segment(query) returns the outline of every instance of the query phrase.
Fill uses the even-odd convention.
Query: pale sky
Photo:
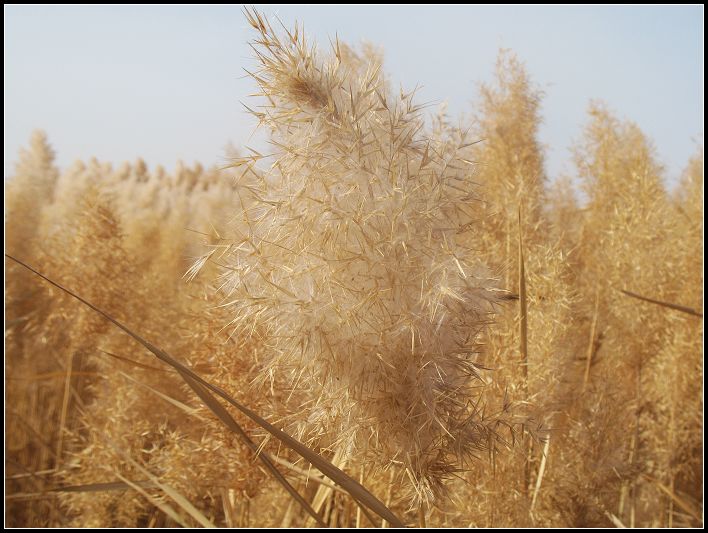
[[[590,98],[603,99],[621,118],[634,120],[655,143],[670,182],[675,180],[703,137],[703,6],[634,7],[428,6],[256,6],[267,15],[278,15],[287,26],[302,21],[306,32],[325,49],[335,35],[354,46],[365,40],[384,48],[385,69],[393,82],[409,90],[420,84],[419,99],[428,102],[448,102],[452,116],[471,112],[480,82],[490,81],[499,47],[512,48],[525,63],[533,79],[545,92],[541,141],[547,145],[547,167],[550,177],[573,170],[568,149],[580,135]],[[5,175],[12,174],[19,147],[26,145],[33,128],[46,130],[63,169],[76,159],[96,158],[116,163],[142,156],[151,168],[158,164],[172,169],[176,161],[223,164],[224,147],[230,140],[236,147],[259,142],[250,138],[255,122],[240,106],[256,88],[242,70],[254,66],[248,42],[253,36],[238,6],[6,6],[4,10]]]

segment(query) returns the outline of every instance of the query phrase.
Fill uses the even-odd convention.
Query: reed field
[[[703,147],[698,146],[679,183],[669,188],[652,143],[637,126],[601,102],[590,102],[582,136],[573,143],[574,173],[548,180],[538,130],[543,115],[543,95],[514,51],[500,50],[493,82],[485,84],[466,123],[440,112],[434,118],[415,94],[393,89],[375,47],[353,48],[337,39],[315,47],[300,27],[288,28],[246,9],[257,67],[250,74],[256,95],[243,99],[269,141],[267,154],[239,146],[226,167],[178,165],[173,172],[137,161],[117,165],[92,159],[58,170],[49,138],[37,130],[5,185],[5,526],[24,527],[703,527]]]

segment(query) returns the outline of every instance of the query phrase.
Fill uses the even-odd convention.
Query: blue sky
[[[602,99],[623,118],[632,119],[654,140],[670,181],[675,180],[703,137],[703,6],[656,7],[396,6],[265,6],[258,8],[267,15],[277,14],[286,25],[303,21],[306,31],[324,48],[335,34],[352,45],[368,41],[384,48],[385,68],[391,79],[409,89],[421,84],[419,99],[429,102],[448,102],[452,116],[471,112],[479,82],[490,81],[498,48],[512,48],[526,64],[534,81],[546,92],[540,138],[547,146],[547,166],[550,176],[572,171],[568,149],[581,132],[589,99]],[[222,164],[225,144],[230,141],[236,146],[260,142],[251,137],[255,123],[241,107],[255,87],[242,70],[254,65],[247,42],[253,36],[237,6],[9,6],[4,10],[5,50],[5,174],[11,173],[18,149],[26,144],[33,128],[46,129],[61,166],[93,156],[116,163],[142,156],[150,166],[161,164],[171,169],[176,161]]]

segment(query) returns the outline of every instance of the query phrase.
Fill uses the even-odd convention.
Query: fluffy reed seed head
[[[229,245],[217,250],[222,273],[220,287],[233,317],[230,326],[233,338],[259,339],[262,384],[284,376],[289,388],[286,421],[299,437],[376,464],[396,463],[404,466],[415,490],[414,500],[425,501],[442,492],[442,483],[465,459],[494,445],[499,417],[487,417],[480,402],[481,379],[475,361],[478,333],[488,324],[496,292],[486,268],[465,244],[476,223],[477,203],[470,165],[457,154],[469,143],[460,131],[443,140],[426,138],[420,109],[411,94],[389,95],[378,61],[370,64],[335,42],[332,57],[324,58],[307,44],[299,28],[280,37],[261,15],[248,12],[249,21],[259,34],[253,44],[260,67],[253,74],[267,103],[253,112],[271,133],[270,169],[263,171],[255,169],[260,153],[236,161],[241,202],[235,209]]]

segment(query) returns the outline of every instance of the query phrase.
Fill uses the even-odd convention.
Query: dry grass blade
[[[158,368],[135,361],[131,359],[105,350],[99,349],[99,351],[106,355],[114,358],[120,361],[128,363],[134,366],[148,370],[160,372],[165,372],[168,370]]]
[[[199,415],[197,409],[183,403],[159,391],[148,385],[141,382],[129,375],[123,372],[120,372],[121,375],[130,381],[150,391],[166,401],[184,412],[201,420],[205,419]]]
[[[658,305],[672,309],[698,317],[703,317],[703,314],[690,307],[680,305],[668,302],[666,302],[646,297],[633,292],[621,289],[620,291],[626,295],[637,299]]]
[[[128,490],[132,488],[136,485],[142,488],[153,488],[157,486],[153,481],[146,480],[144,481],[137,481],[129,483],[129,484],[123,481],[119,481],[99,483],[91,483],[87,484],[58,487],[50,490],[50,492],[98,492],[109,491]]]
[[[174,368],[219,418],[233,431],[240,435],[255,452],[257,448],[247,435],[226,410],[206,389],[210,390],[223,398],[255,422],[311,463],[325,475],[341,486],[356,500],[370,509],[396,527],[404,527],[404,523],[379,500],[364,487],[345,473],[315,452],[271,424],[252,411],[235,400],[222,389],[211,384],[161,350],[88,301],[42,274],[25,263],[8,254],[4,255],[95,311],[149,350],[158,358]],[[296,492],[264,454],[258,454],[259,458],[295,499],[323,526],[322,520],[302,497]]]

